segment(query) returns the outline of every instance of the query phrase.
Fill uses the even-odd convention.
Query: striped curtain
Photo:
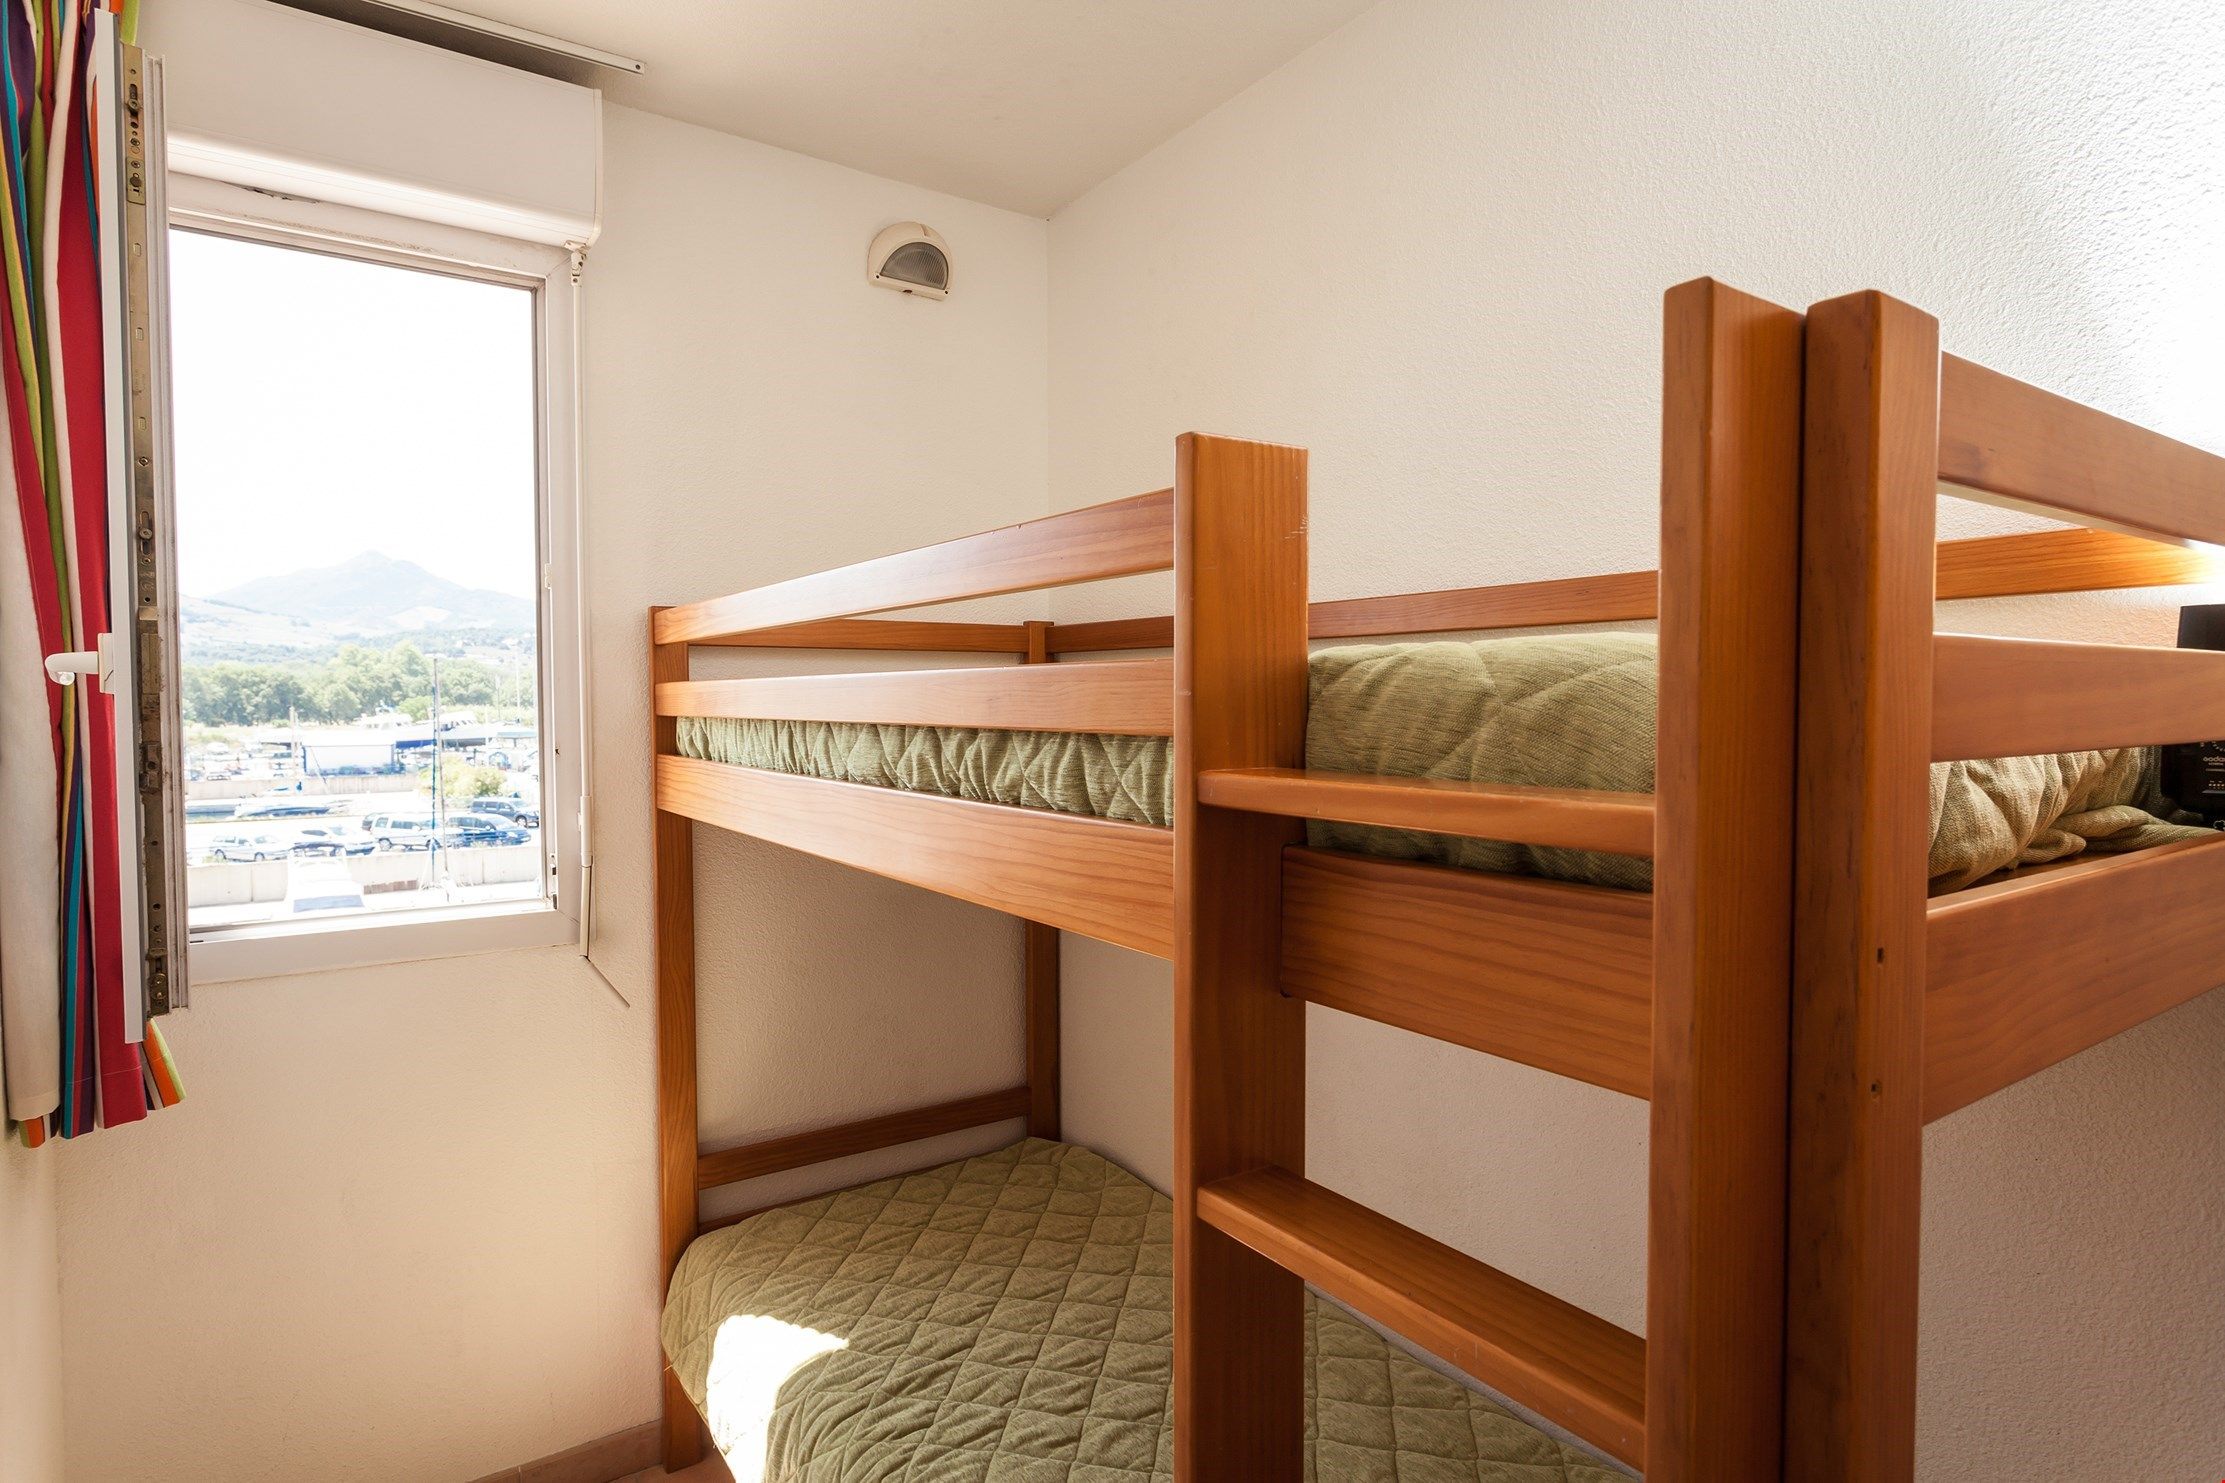
[[[120,826],[116,748],[115,702],[89,678],[67,687],[47,683],[43,655],[91,648],[109,624],[108,419],[123,410],[108,407],[94,129],[114,100],[95,97],[94,45],[110,32],[93,11],[110,9],[128,38],[136,0],[98,8],[75,0],[0,0],[0,104],[0,269],[4,269],[5,312],[0,314],[0,738],[0,835],[9,856],[0,870],[0,1063],[8,1118],[27,1144],[135,1120],[178,1099],[174,1069],[152,1021],[134,1039],[140,965],[123,962],[126,869],[136,872],[137,831]]]

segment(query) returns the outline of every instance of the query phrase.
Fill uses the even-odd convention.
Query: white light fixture
[[[644,64],[639,60],[530,29],[482,17],[427,0],[363,0],[367,4],[444,24],[532,49],[603,67],[635,74],[645,73]]]
[[[879,286],[940,300],[948,297],[951,267],[946,243],[934,230],[919,222],[899,222],[884,229],[874,237],[868,260],[869,281]]]

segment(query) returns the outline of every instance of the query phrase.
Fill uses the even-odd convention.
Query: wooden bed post
[[[1025,1061],[1029,1101],[1026,1132],[1032,1137],[1054,1140],[1061,1138],[1061,934],[1055,926],[1023,919],[1023,960],[1026,1037]],[[1051,663],[1048,621],[1025,622],[1026,641],[1025,664]]]
[[[1797,676],[1802,325],[1800,315],[1703,279],[1673,288],[1666,297],[1657,799],[1645,1474],[1649,1483],[1735,1483],[1776,1477],[1780,1462],[1787,1026],[1792,934],[1792,818]]]
[[[1306,454],[1301,450],[1188,434],[1178,441],[1175,512],[1177,594],[1175,682],[1175,1474],[1180,1483],[1301,1478],[1303,1467],[1303,1290],[1300,1278],[1199,1219],[1199,1185],[1267,1166],[1303,1174],[1305,1005],[1282,994],[1279,981],[1281,852],[1303,834],[1293,819],[1200,806],[1197,779],[1203,769],[1303,765],[1307,672]]]
[[[698,1232],[697,1176],[698,1138],[692,821],[654,806],[653,885],[654,961],[657,1001],[657,1116],[659,1151],[660,1298],[683,1253]],[[662,1370],[662,1455],[665,1468],[674,1472],[701,1458],[704,1428],[694,1407],[667,1363]],[[677,755],[676,720],[655,714],[655,685],[689,678],[689,649],[685,643],[659,644],[653,640],[658,607],[649,612],[653,792],[658,757]]]
[[[1913,1477],[1926,931],[1940,365],[1935,320],[1875,292],[1815,304],[1807,330],[1795,953],[1787,1305],[1786,1477],[1891,1483]]]

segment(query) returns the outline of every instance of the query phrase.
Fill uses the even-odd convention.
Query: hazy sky
[[[179,585],[189,595],[208,596],[257,577],[334,564],[367,550],[405,559],[467,586],[531,596],[535,583],[535,365],[532,297],[527,290],[176,230],[171,241]]]

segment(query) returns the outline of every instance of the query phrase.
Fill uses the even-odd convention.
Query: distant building
[[[267,728],[254,734],[255,750],[262,755],[290,755],[298,748],[302,771],[310,775],[370,775],[408,771],[428,766],[436,741],[443,752],[452,756],[490,747],[529,752],[536,746],[536,732],[531,726],[470,723],[442,730],[437,736],[426,723],[414,722],[399,726],[371,725],[344,727]]]

